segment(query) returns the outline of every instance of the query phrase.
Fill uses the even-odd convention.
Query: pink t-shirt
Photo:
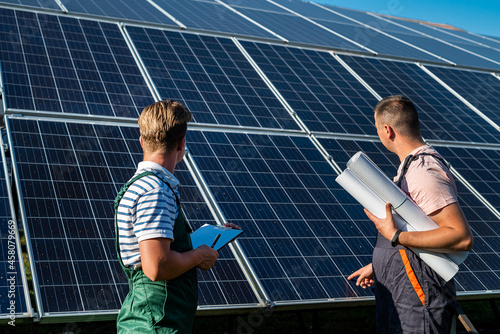
[[[412,161],[402,181],[401,186],[402,190],[428,215],[453,203],[457,202],[457,191],[455,183],[450,171],[441,161],[431,156],[421,155],[416,160]],[[430,153],[441,157],[435,150],[428,145],[424,145],[409,153],[414,156],[420,153]],[[396,183],[402,171],[403,163],[399,166],[397,176],[393,179]]]

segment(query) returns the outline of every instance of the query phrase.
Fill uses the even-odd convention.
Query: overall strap
[[[422,152],[423,153],[419,153],[414,156],[410,154],[406,158],[403,164],[403,166],[401,174],[397,182],[396,183],[399,188],[401,188],[401,186],[403,178],[407,172],[411,163],[412,162],[416,160],[419,156],[431,156],[443,163],[445,166],[449,167],[447,163],[444,159],[439,156],[435,154]]]
[[[149,175],[153,175],[160,179],[163,183],[167,185],[174,195],[176,200],[176,203],[179,209],[179,213],[181,213],[181,208],[180,201],[177,195],[169,183],[167,182],[161,177],[157,173],[150,171],[146,171],[134,177],[123,186],[118,193],[114,201],[115,220],[116,247],[117,255],[121,265],[125,269],[123,264],[119,247],[119,232],[118,228],[117,215],[119,204],[122,198],[130,186],[136,181],[141,178]],[[185,221],[185,225],[189,234],[193,231],[187,222]]]
[[[114,211],[115,233],[115,239],[116,237],[115,245],[118,258],[123,269],[127,269],[123,264],[119,247],[119,234],[117,216],[119,204],[124,195],[128,189],[134,182],[143,177],[150,175],[157,175],[150,171],[146,171],[134,177],[130,180],[124,185],[122,187],[118,193],[114,201]]]

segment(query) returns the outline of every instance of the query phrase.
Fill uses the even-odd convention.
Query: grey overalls
[[[197,306],[198,297],[197,276],[196,267],[176,278],[168,281],[151,281],[140,268],[135,270],[124,266],[120,255],[118,225],[116,221],[116,214],[120,200],[132,183],[138,179],[147,175],[154,175],[169,186],[176,197],[176,201],[179,208],[179,214],[174,224],[173,234],[175,239],[170,245],[170,249],[179,252],[185,252],[193,249],[190,234],[191,230],[184,217],[179,200],[168,183],[155,173],[148,171],[135,177],[122,187],[114,202],[115,216],[116,250],[119,261],[129,280],[129,291],[123,303],[117,319],[117,333],[191,333]]]
[[[373,268],[376,282],[374,291],[377,305],[376,310],[376,318],[377,334],[386,333],[390,334],[403,333],[427,334],[434,333],[449,333],[452,325],[452,320],[456,310],[456,293],[453,279],[446,282],[437,274],[410,249],[400,245],[392,248],[391,243],[378,232],[376,245],[373,254]],[[427,153],[421,153],[414,156],[410,155],[404,162],[402,174],[398,182],[399,187],[409,165],[418,155],[431,155],[439,160],[443,159],[435,155]]]

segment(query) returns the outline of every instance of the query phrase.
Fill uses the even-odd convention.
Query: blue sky
[[[472,32],[492,36],[500,37],[500,0],[392,0],[308,0],[314,2],[367,11],[386,14],[408,18],[417,19],[439,23],[449,24],[454,26]]]

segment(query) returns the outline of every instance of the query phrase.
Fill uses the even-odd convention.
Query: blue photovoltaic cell
[[[13,315],[10,310],[13,310],[15,318],[27,312],[24,289],[21,275],[19,258],[16,240],[15,225],[12,219],[7,187],[7,183],[5,177],[2,157],[0,155],[0,260],[0,319]]]
[[[464,41],[469,40],[479,43],[496,49],[500,49],[500,42],[495,42],[490,39],[483,36],[469,33],[469,32],[457,30],[451,30],[443,28],[437,27],[434,28],[437,30],[446,33],[447,35],[451,35],[461,37],[463,37],[460,39]],[[465,40],[463,39],[462,38],[465,38]]]
[[[441,57],[458,64],[484,68],[499,69],[500,65],[453,47],[431,38],[423,36],[417,33],[396,25],[380,18],[369,15],[365,12],[352,10],[338,7],[326,6],[338,12],[381,30],[391,35],[414,45]],[[402,24],[407,22],[399,20],[395,22]]]
[[[402,20],[395,21],[395,22],[430,36],[434,37],[452,44],[459,47],[495,61],[500,63],[500,51],[487,47],[479,45],[471,41],[467,41],[463,39],[457,37],[443,32],[432,27],[414,22]]]
[[[319,23],[366,47],[367,47],[381,55],[387,55],[433,61],[441,61],[440,59],[389,37],[369,28],[355,24],[345,24],[333,23],[329,21],[319,20],[315,20]]]
[[[16,157],[21,189],[31,241],[38,280],[44,312],[51,313],[108,310],[118,310],[128,290],[127,279],[116,257],[114,224],[113,201],[120,187],[134,174],[137,164],[142,158],[142,152],[138,140],[139,132],[137,128],[112,126],[10,119],[14,153]],[[199,305],[208,307],[240,304],[257,303],[255,295],[230,250],[226,248],[220,251],[220,259],[212,271],[199,273]],[[181,201],[187,218],[193,227],[215,222],[203,198],[185,165],[181,163],[174,173],[181,183]]]
[[[500,257],[498,253],[500,249],[500,220],[489,210],[460,182],[456,180],[459,202],[474,235],[474,247],[466,261],[460,266],[460,270],[455,277],[457,292],[469,292],[483,293],[487,291],[500,289]],[[378,142],[356,142],[344,140],[320,139],[320,143],[324,146],[341,168],[345,168],[347,162],[352,155],[358,151],[362,150],[390,177],[395,176],[399,160],[397,156],[389,152]],[[441,147],[435,149],[448,161],[452,163],[461,152],[461,148],[455,152],[455,148],[448,150]],[[482,168],[475,165],[477,173]],[[368,259],[364,266],[372,260]],[[362,211],[361,205],[358,210]]]
[[[0,25],[5,32],[0,35],[1,46],[0,51],[0,58],[6,103],[8,109],[14,109],[127,117],[136,118],[142,108],[154,102],[149,90],[117,25],[71,18],[4,9],[0,9]]]
[[[294,14],[288,13],[280,13],[268,11],[256,10],[244,7],[232,6],[237,10],[255,21],[265,26],[272,31],[291,42],[303,43],[324,46],[338,49],[347,50],[367,51],[351,42],[336,35]]]
[[[143,0],[117,0],[109,1],[88,0],[84,1],[64,1],[63,4],[70,13],[79,13],[102,16],[112,18],[139,21],[150,23],[159,23],[178,27],[178,25],[148,2]]]
[[[373,247],[375,232],[373,225],[367,223],[363,213],[334,180],[337,174],[309,139],[305,137],[297,137],[190,131],[188,140],[190,152],[227,221],[241,226],[246,231],[238,239],[242,248],[262,285],[272,301],[281,302],[316,300],[331,298],[345,299],[350,297],[371,295],[370,290],[356,289],[355,285],[346,281],[346,277],[364,263],[369,262]]]
[[[500,151],[490,149],[468,148],[457,148],[439,147],[439,152],[444,155],[450,164],[487,200],[500,212]]]
[[[357,134],[370,134],[374,132],[373,117],[373,108],[377,102],[376,98],[370,93],[337,61],[329,53],[247,42],[241,42],[244,47],[292,108],[311,131]]]
[[[154,0],[158,5],[188,28],[194,28],[241,35],[248,35],[252,36],[276,39],[276,37],[262,28],[230,10],[226,7],[218,3],[210,1],[186,0]]]
[[[419,112],[420,125],[423,137],[427,139],[478,142],[491,142],[496,143],[500,142],[500,133],[469,108],[417,66],[411,63],[398,62],[347,56],[341,56],[352,69],[382,97],[401,94],[406,96],[414,102]]]
[[[250,1],[236,0],[220,0],[223,2],[232,6],[244,7],[247,8],[259,10],[263,11],[267,11],[281,13],[289,13],[284,9],[269,2],[265,0],[254,0]]]
[[[387,36],[372,29],[362,25],[310,3],[299,1],[290,1],[284,0],[282,1],[275,1],[286,7],[312,19],[316,22],[376,52],[380,54],[389,55],[435,61],[439,61],[439,59]]]
[[[2,0],[0,3],[6,3],[19,5],[26,6],[42,8],[49,9],[61,10],[61,9],[55,0]]]
[[[130,35],[162,98],[182,101],[193,113],[194,122],[203,123],[286,129],[299,129],[298,125],[271,91],[232,41],[228,39],[133,27],[127,27]]]
[[[500,65],[461,50],[434,39],[419,35],[413,35],[402,33],[391,32],[392,35],[435,54],[459,65],[465,65],[479,68],[494,69],[500,69]]]
[[[500,80],[489,73],[463,70],[439,67],[434,67],[428,66],[427,68],[438,77],[469,102],[477,108],[491,120],[500,126],[500,115],[499,111],[500,101]]]

